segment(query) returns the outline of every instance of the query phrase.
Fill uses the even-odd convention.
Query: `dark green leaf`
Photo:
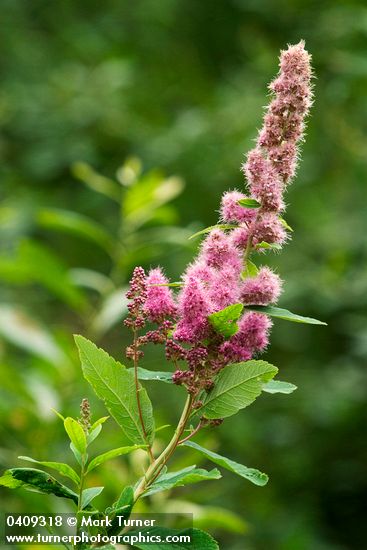
[[[273,378],[278,371],[276,367],[265,361],[259,360],[250,360],[250,361],[229,365],[220,371],[216,379],[214,387],[207,395],[204,400],[202,407],[196,410],[197,413],[211,419],[225,418],[234,414],[251,404],[260,394],[264,383]]]
[[[57,471],[62,475],[68,477],[78,485],[80,483],[80,479],[77,473],[68,465],[64,463],[54,462],[43,461],[39,461],[29,457],[25,456],[18,456],[19,459],[31,462],[38,464],[47,468],[53,469]]]
[[[259,312],[274,317],[289,321],[307,324],[326,325],[328,324],[313,318],[305,317],[295,314],[285,309],[280,308],[273,306],[250,305],[246,305],[246,309]]]
[[[289,394],[296,390],[297,386],[293,384],[290,383],[277,380],[271,380],[263,385],[263,391],[273,394],[278,393]]]
[[[75,340],[78,347],[84,376],[92,386],[98,397],[103,400],[110,413],[115,419],[129,440],[135,444],[146,445],[144,434],[139,419],[139,414],[135,390],[135,382],[133,373],[91,342],[81,336],[75,336]],[[148,440],[151,444],[154,437],[154,423],[152,406],[145,389],[140,387],[139,394],[143,418]]]
[[[256,469],[247,467],[232,460],[215,453],[204,448],[194,442],[189,441],[182,444],[186,446],[194,449],[213,462],[242,477],[250,481],[256,485],[263,486],[268,482],[268,476]]]
[[[179,471],[163,474],[150,486],[144,494],[146,496],[162,491],[171,489],[177,487],[195,483],[205,480],[221,479],[221,473],[216,469],[209,471],[203,469],[199,469],[194,466],[190,466]]]
[[[145,369],[141,367],[138,367],[138,377],[140,380],[153,381],[161,381],[167,383],[173,383],[172,378],[172,373],[163,371],[152,371]],[[128,370],[132,372],[133,373],[134,372],[134,368]]]
[[[212,314],[207,317],[214,330],[226,338],[229,338],[236,334],[238,330],[237,320],[239,319],[243,311],[244,305],[239,303],[235,303],[225,308],[218,312]]]
[[[256,200],[256,199],[249,198],[239,199],[238,204],[239,204],[244,207],[252,209],[257,209],[261,207],[261,203]]]
[[[58,497],[69,499],[73,500],[77,505],[78,501],[78,495],[67,487],[62,484],[50,475],[40,470],[29,468],[14,468],[6,471],[0,479],[0,484],[10,488],[14,488],[23,487],[28,490],[34,491],[46,494],[53,494]]]

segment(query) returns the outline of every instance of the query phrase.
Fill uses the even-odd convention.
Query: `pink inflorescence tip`
[[[243,194],[235,190],[224,193],[221,203],[221,211],[220,209],[221,218],[224,222],[231,223],[238,223],[249,222],[253,220],[256,216],[256,211],[253,209],[246,208],[240,205],[238,201],[247,197]]]
[[[256,277],[248,278],[243,282],[241,296],[241,302],[245,304],[262,305],[266,305],[277,302],[281,292],[281,287],[282,283],[280,278],[268,267],[262,267]]]

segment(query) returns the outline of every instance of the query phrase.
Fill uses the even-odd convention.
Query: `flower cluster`
[[[149,342],[164,344],[167,359],[173,362],[175,370],[173,377],[175,383],[185,385],[188,391],[196,396],[203,390],[209,390],[217,372],[229,363],[247,361],[267,347],[271,320],[265,314],[245,309],[236,333],[228,338],[215,331],[208,317],[239,301],[246,306],[266,306],[277,302],[282,286],[280,278],[269,267],[261,267],[249,275],[248,265],[250,253],[282,245],[288,238],[285,221],[279,217],[285,207],[283,193],[295,172],[298,152],[297,147],[304,133],[304,120],[312,103],[310,57],[302,41],[281,53],[279,75],[270,85],[273,98],[265,114],[263,125],[254,148],[249,154],[243,167],[248,187],[247,195],[236,190],[225,193],[221,200],[220,221],[226,225],[213,228],[203,241],[198,255],[185,271],[179,293],[175,297],[161,268],[152,269],[146,277],[142,268],[135,268],[128,297],[132,300],[129,306],[130,315],[125,323],[135,331],[149,321],[159,326],[135,340],[135,347],[128,348],[127,355],[132,358],[136,357],[137,348]]]

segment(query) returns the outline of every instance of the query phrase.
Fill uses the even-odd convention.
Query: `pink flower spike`
[[[280,296],[282,283],[281,279],[268,267],[262,267],[256,277],[246,279],[244,282],[242,287],[241,300],[244,304],[265,305],[276,302]]]
[[[180,293],[178,301],[178,310],[180,319],[176,327],[173,337],[179,341],[191,343],[199,342],[206,334],[209,328],[207,317],[212,311],[212,305],[210,301],[206,290],[203,284],[197,279],[193,277],[185,277],[185,283]]]
[[[164,285],[169,282],[160,268],[156,268],[149,271],[146,281],[147,287],[147,296],[144,309],[148,319],[153,322],[161,322],[167,317],[171,317],[175,315],[177,307],[174,302],[172,292],[170,288],[166,286],[155,286],[158,285]]]
[[[233,342],[246,348],[253,353],[264,350],[268,344],[269,331],[272,325],[270,318],[263,314],[253,312],[249,312],[243,316],[239,323],[239,332],[232,338]]]
[[[221,212],[221,218],[224,222],[231,223],[236,223],[251,222],[256,216],[256,210],[243,207],[237,202],[240,200],[246,198],[246,196],[235,190],[227,192],[222,196],[220,214]]]
[[[235,247],[231,241],[231,237],[218,229],[212,230],[204,241],[200,258],[210,266],[219,269],[225,266],[229,267],[240,274],[242,268],[242,264],[239,250]]]

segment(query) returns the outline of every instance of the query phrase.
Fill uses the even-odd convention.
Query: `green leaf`
[[[152,284],[148,286],[161,287],[181,287],[185,284],[183,282],[177,281],[176,282],[164,283],[156,284]]]
[[[104,453],[94,458],[89,464],[87,469],[87,473],[91,472],[91,471],[105,462],[109,460],[125,454],[127,454],[135,450],[148,447],[145,445],[135,445],[133,446],[126,446],[117,448]]]
[[[87,445],[86,436],[84,431],[81,425],[74,419],[70,417],[67,417],[64,422],[64,428],[68,435],[70,440],[74,446],[81,455],[85,455]]]
[[[44,208],[39,210],[37,217],[37,222],[41,227],[58,231],[70,233],[77,236],[91,241],[97,244],[111,255],[116,247],[112,236],[105,231],[104,227],[92,219],[78,213],[71,211],[58,209]]]
[[[153,381],[161,381],[167,383],[173,383],[172,378],[172,373],[167,372],[163,371],[152,371],[145,369],[141,367],[138,367],[138,377],[140,380]],[[130,369],[128,370],[132,372],[134,372],[134,368]]]
[[[194,411],[210,419],[224,418],[232,415],[251,404],[260,394],[264,383],[273,378],[278,371],[276,367],[265,361],[259,360],[252,360],[248,361],[229,365],[220,371],[216,379],[214,387],[207,395],[201,408]]]
[[[244,308],[243,304],[237,303],[229,306],[219,311],[208,316],[208,319],[214,330],[226,338],[230,338],[237,333],[238,329],[237,321],[240,317]]]
[[[256,199],[249,198],[245,198],[238,201],[237,201],[241,206],[252,209],[257,209],[261,207],[261,203],[256,200]]]
[[[246,309],[247,309],[268,315],[274,317],[289,321],[307,324],[326,325],[328,324],[313,318],[308,317],[304,317],[293,313],[285,309],[280,308],[273,306],[250,305],[246,305]]]
[[[78,502],[78,495],[67,487],[62,484],[50,475],[43,471],[30,468],[14,468],[6,471],[0,479],[0,485],[12,488],[24,487],[27,490],[39,492],[45,494],[54,494],[55,496],[72,500],[77,504]]]
[[[273,394],[278,393],[289,394],[296,390],[297,386],[293,384],[290,383],[277,380],[271,380],[263,385],[263,391]]]
[[[85,509],[96,496],[97,496],[103,491],[104,487],[94,487],[83,490],[82,494],[81,505],[81,509]]]
[[[123,490],[119,498],[116,503],[114,503],[113,507],[106,509],[105,514],[109,516],[123,516],[124,519],[128,519],[130,515],[134,505],[134,489],[130,486],[126,486]],[[113,518],[111,522],[113,524],[107,528],[107,533],[110,535],[116,534],[120,532],[122,528],[119,524],[118,518]]]
[[[51,408],[51,411],[55,413],[62,421],[63,423],[65,419],[65,417],[63,415],[53,408]]]
[[[251,261],[250,260],[246,260],[246,265],[245,269],[241,272],[241,276],[243,280],[244,279],[255,277],[258,274],[259,270],[257,266]]]
[[[110,417],[106,416],[99,419],[95,422],[94,422],[89,431],[89,432],[86,437],[87,437],[87,446],[88,446],[97,438],[100,433],[102,429],[102,424]]]
[[[19,459],[35,463],[48,468],[54,469],[60,473],[60,474],[69,478],[73,481],[78,485],[80,483],[80,479],[77,473],[68,465],[64,463],[54,462],[43,461],[39,461],[29,457],[25,456],[18,456]]]
[[[168,550],[166,549],[175,550],[219,550],[218,543],[207,533],[195,528],[191,529],[191,528],[182,530],[160,527],[150,527],[147,529],[141,529],[138,531],[129,531],[126,535],[126,537],[137,537],[137,542],[133,541],[134,539],[126,539],[126,541],[131,540],[134,548],[138,548],[144,550]],[[144,534],[147,536],[148,534],[152,537],[156,537],[160,536],[163,542],[169,536],[176,536],[181,538],[186,536],[188,538],[186,542],[177,542],[168,544],[164,542],[160,543],[139,542]]]
[[[171,489],[173,488],[195,483],[206,480],[212,480],[221,478],[220,470],[214,469],[210,471],[202,469],[196,468],[196,466],[190,466],[179,471],[161,475],[147,490],[143,495],[146,496],[162,491]]]
[[[82,455],[72,442],[70,444],[70,448],[74,455],[76,459],[80,466],[82,466],[84,461],[86,460],[88,455],[86,455],[83,457]]]
[[[262,241],[256,245],[256,249],[268,249],[277,250],[281,250],[281,245],[277,243],[268,243],[264,241]]]
[[[75,339],[79,352],[84,376],[91,385],[99,398],[103,400],[108,410],[120,426],[127,438],[135,444],[147,444],[139,419],[139,413],[135,390],[135,382],[133,373],[91,342],[78,334]],[[151,403],[145,389],[140,386],[139,392],[142,414],[149,444],[154,440],[154,421]]]
[[[284,218],[280,217],[279,216],[279,221],[280,221],[284,228],[291,232],[293,232],[293,228],[288,224]]]
[[[183,445],[194,449],[213,462],[234,473],[246,479],[259,486],[263,486],[267,484],[268,480],[268,476],[256,469],[247,467],[223,456],[208,450],[194,442],[188,441],[182,444]]]
[[[90,429],[91,431],[95,429],[98,426],[105,423],[110,417],[108,416],[104,416],[95,421],[92,425]]]
[[[197,232],[189,237],[189,239],[192,239],[207,233],[209,233],[214,229],[225,229],[223,230],[229,229],[233,229],[238,227],[238,225],[234,224],[215,224],[217,225],[210,226],[202,230]]]

